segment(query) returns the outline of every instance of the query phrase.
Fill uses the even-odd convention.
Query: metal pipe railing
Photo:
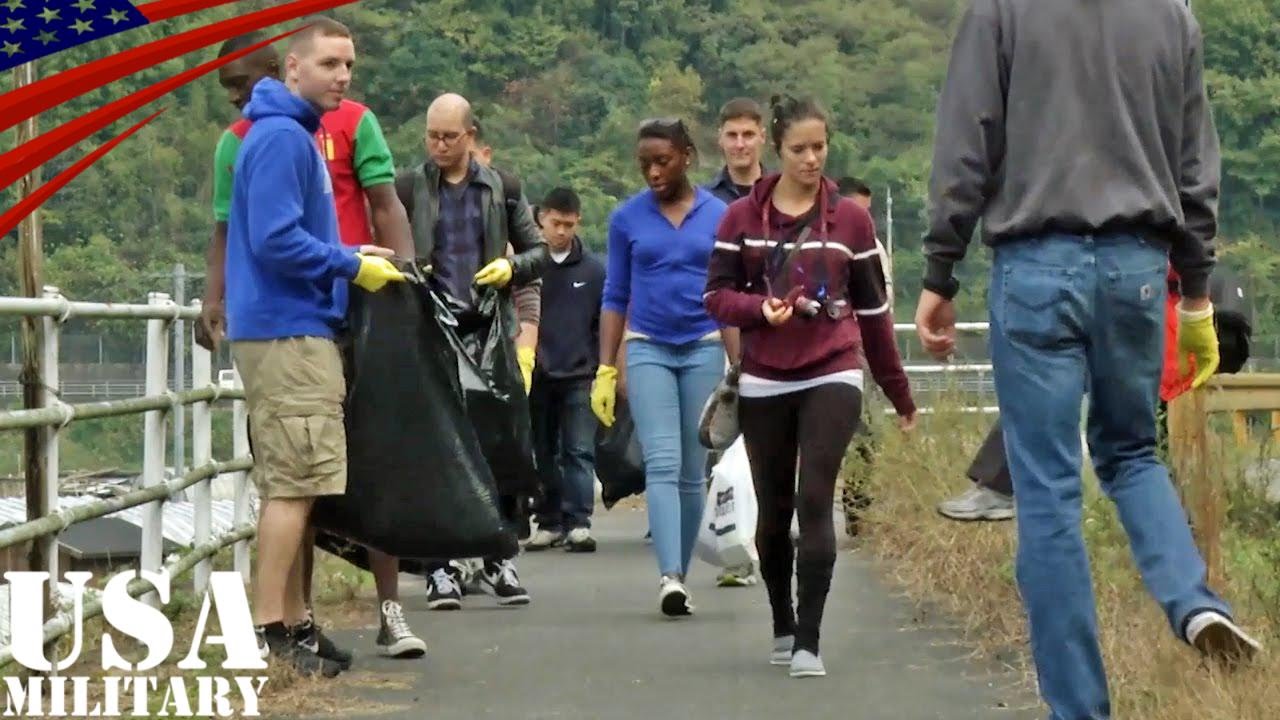
[[[50,573],[49,593],[57,593],[59,532],[74,524],[143,505],[141,570],[160,570],[163,547],[163,503],[193,485],[193,550],[172,568],[175,575],[196,567],[195,592],[205,591],[211,570],[209,558],[221,547],[235,545],[234,567],[247,584],[249,577],[248,541],[254,534],[247,472],[253,465],[248,451],[247,412],[238,374],[233,374],[230,388],[214,381],[211,353],[192,342],[192,390],[169,391],[168,365],[170,344],[167,339],[176,319],[198,319],[200,302],[184,307],[174,304],[165,293],[151,293],[146,305],[70,302],[55,287],[46,287],[42,299],[0,297],[0,316],[43,317],[42,355],[45,365],[40,408],[0,413],[0,431],[41,427],[45,433],[46,486],[41,490],[48,505],[46,515],[0,530],[0,548],[28,541],[46,543],[45,570]],[[142,397],[72,405],[58,397],[61,324],[72,318],[126,318],[147,319],[146,378]],[[59,508],[59,434],[70,422],[144,413],[142,486],[119,496],[68,508]],[[185,405],[196,405],[192,424],[193,456],[199,465],[175,479],[165,479],[165,414]],[[212,479],[230,473],[236,493],[233,531],[212,540]],[[212,402],[232,399],[234,460],[219,463],[212,460]],[[64,618],[46,625],[47,641],[69,630],[70,622]],[[153,604],[157,598],[145,585],[130,585],[130,592]],[[0,648],[0,666],[11,658],[6,648]],[[177,387],[186,388],[186,378],[178,378]],[[175,347],[186,348],[186,342],[174,342]]]
[[[73,302],[66,299],[53,287],[46,287],[44,298],[0,297],[0,316],[41,317],[55,318],[61,323],[73,318],[98,319],[140,319],[175,320],[179,318],[191,320],[199,319],[200,311],[198,305],[186,307],[168,302],[168,294],[153,293],[151,297],[162,297],[164,302],[150,302],[146,304],[132,304]]]
[[[166,392],[159,394],[126,399],[77,404],[60,403],[39,409],[10,411],[0,414],[0,431],[25,429],[35,427],[60,427],[75,421],[132,415],[155,410],[168,410],[178,405],[190,405],[227,399],[243,399],[243,390],[222,389],[212,386],[174,393]]]
[[[989,331],[989,322],[983,321],[981,322],[956,322],[956,330],[959,332],[973,333],[978,332],[985,332]],[[916,330],[916,323],[895,323],[894,328],[896,333],[913,332]]]
[[[42,518],[0,529],[0,548],[6,547],[61,531],[76,523],[97,518],[154,501],[167,499],[191,486],[222,474],[247,470],[253,466],[249,459],[239,459],[225,462],[211,462],[193,469],[180,477],[113,497],[57,510]]]

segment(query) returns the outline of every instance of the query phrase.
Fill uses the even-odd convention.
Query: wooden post
[[[1206,408],[1207,388],[1202,388],[1179,395],[1169,406],[1170,452],[1178,489],[1189,514],[1196,541],[1208,570],[1210,585],[1217,585],[1223,578],[1220,547],[1219,491],[1213,477],[1209,445],[1208,413]]]
[[[1271,426],[1273,437],[1273,441],[1280,444],[1280,410],[1274,410],[1271,414]]]
[[[1248,423],[1248,415],[1243,411],[1236,411],[1232,413],[1233,430],[1236,443],[1238,447],[1244,447],[1247,443],[1249,438]]]
[[[1167,409],[1167,419],[1168,449],[1172,479],[1184,507],[1190,508],[1192,498],[1189,489],[1192,483],[1190,476],[1195,467],[1195,462],[1191,456],[1194,445],[1193,429],[1196,424],[1194,413],[1194,405],[1189,395],[1185,393],[1169,402]]]
[[[46,491],[47,475],[45,445],[47,434],[45,428],[27,429],[24,434],[25,486],[28,521],[48,514]],[[23,367],[21,373],[24,409],[34,409],[42,406],[45,377],[43,365],[43,328],[39,318],[25,317],[22,322],[23,348]],[[40,214],[38,209],[21,222],[19,230],[19,272],[21,289],[24,297],[39,298],[42,292],[42,269],[43,259]],[[45,568],[44,544],[36,540],[29,545],[28,566],[33,572]],[[33,61],[14,69],[14,88],[32,84],[35,79],[35,67]],[[16,145],[24,144],[34,138],[37,132],[36,117],[18,124]],[[19,180],[19,198],[26,199],[40,183],[39,168]],[[46,595],[46,618],[50,609],[49,599],[56,588],[57,578],[50,578],[50,593]]]

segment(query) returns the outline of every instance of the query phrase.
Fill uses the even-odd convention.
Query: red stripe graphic
[[[151,22],[155,22],[239,1],[240,0],[157,0],[157,1],[135,6],[137,10]]]
[[[210,61],[142,89],[64,124],[0,156],[0,189],[7,187],[35,168],[87,137],[134,111],[210,71],[233,61],[275,41],[296,33],[300,27],[220,58]]]
[[[150,43],[95,61],[81,65],[35,83],[0,95],[0,131],[6,130],[26,119],[80,95],[131,74],[230,38],[314,13],[353,3],[359,0],[297,0],[288,4],[223,21]]]
[[[28,197],[11,208],[0,216],[0,236],[4,236],[14,228],[29,214],[65,185],[125,140],[150,122],[166,109],[161,108],[122,133],[84,157],[49,181],[40,186]]]

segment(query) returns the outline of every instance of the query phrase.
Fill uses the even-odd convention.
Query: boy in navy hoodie
[[[387,251],[366,245],[351,253],[340,243],[331,179],[313,138],[323,113],[339,107],[350,81],[355,49],[348,31],[336,22],[316,22],[293,36],[286,61],[286,83],[267,77],[255,85],[244,115],[253,122],[237,157],[228,225],[226,264],[227,333],[246,393],[255,458],[254,477],[261,503],[254,597],[255,624],[265,649],[303,674],[337,675],[342,665],[319,657],[313,647],[294,641],[288,629],[306,619],[299,554],[314,497],[345,492],[346,447],[342,408],[346,384],[335,338],[346,313],[349,281],[371,292],[404,277],[386,258]]]

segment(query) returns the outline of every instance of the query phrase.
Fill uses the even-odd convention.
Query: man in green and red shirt
[[[341,239],[346,246],[382,245],[402,257],[414,257],[406,214],[394,191],[395,168],[392,156],[375,114],[362,104],[344,98],[339,109],[325,114],[316,135],[317,145],[326,161],[332,178]],[[232,169],[241,143],[252,122],[240,117],[224,131],[215,149],[213,203],[215,231],[208,253],[208,276],[199,333],[203,345],[210,347],[222,338],[225,322],[222,305],[224,287],[223,275],[226,229],[232,186]],[[269,46],[220,68],[220,82],[235,108],[242,110],[254,86],[264,77],[280,77],[279,55]],[[220,52],[222,56],[259,42],[263,38],[249,34],[226,42]]]
[[[375,115],[365,106],[344,98],[338,109],[324,114],[314,137],[331,177],[341,242],[348,246],[380,245],[407,259],[414,256],[408,216],[394,189],[395,171],[393,159]],[[239,148],[252,123],[242,116],[223,132],[215,150],[213,204],[215,228],[206,256],[206,286],[201,317],[196,329],[196,342],[213,351],[225,332],[224,296],[227,225],[233,186],[232,174]],[[407,628],[398,599],[399,558],[369,548],[369,563],[378,590],[381,627],[377,642],[380,653],[394,657],[418,657],[425,654],[426,644]],[[277,51],[270,45],[220,68],[219,80],[231,103],[240,111],[248,103],[254,87],[264,78],[281,78],[281,62]],[[293,631],[301,644],[320,647],[320,656],[349,664],[351,655],[337,648],[309,620]],[[313,540],[304,544],[301,579],[305,596],[310,602],[310,581],[313,558]],[[228,40],[219,51],[221,57],[262,41],[265,35],[252,34]],[[334,22],[321,17],[314,22]]]

